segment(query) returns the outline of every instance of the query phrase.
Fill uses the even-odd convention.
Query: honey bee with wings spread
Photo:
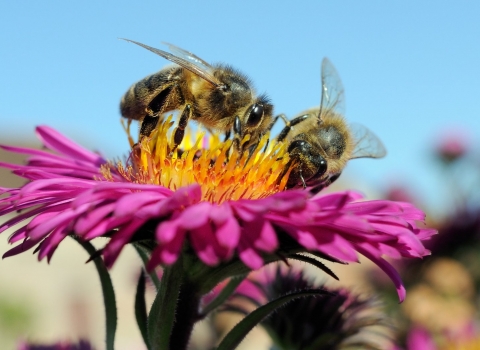
[[[283,115],[278,116],[285,120],[286,126],[278,135],[277,140],[287,143],[290,160],[291,171],[287,183],[287,188],[305,187],[311,187],[311,192],[316,193],[336,180],[340,175],[349,160],[357,158],[380,158],[386,156],[386,151],[380,139],[364,126],[357,124],[348,125],[344,118],[344,90],[336,69],[328,59],[324,58],[322,62],[321,80],[322,88],[320,106],[302,112],[289,122]]]
[[[211,65],[192,53],[170,44],[166,44],[172,53],[157,49],[135,41],[124,39],[153,52],[176,64],[176,66],[167,67],[137,82],[126,92],[121,101],[120,108],[122,116],[131,120],[137,120],[141,122],[140,137],[148,136],[155,128],[164,113],[176,110],[182,111],[173,135],[175,148],[181,143],[184,136],[184,131],[189,120],[195,120],[210,129],[225,133],[228,138],[233,130],[235,147],[240,150],[240,143],[246,135],[250,135],[250,140],[243,145],[242,150],[255,144],[264,133],[269,130],[273,120],[272,115],[274,108],[265,94],[257,96],[249,78],[230,66],[221,64]]]

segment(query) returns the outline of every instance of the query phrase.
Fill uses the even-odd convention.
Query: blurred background
[[[389,156],[381,160],[355,160],[350,163],[335,188],[352,188],[376,198],[410,199],[427,212],[429,223],[457,238],[437,253],[464,271],[472,286],[468,299],[470,322],[475,319],[479,276],[472,268],[478,253],[473,242],[477,242],[480,189],[479,174],[480,105],[477,100],[480,92],[479,3],[463,1],[445,5],[432,2],[333,2],[303,1],[297,4],[268,1],[254,3],[236,2],[198,2],[190,0],[173,2],[144,1],[137,3],[129,1],[68,3],[60,1],[38,2],[0,2],[0,144],[40,146],[34,135],[34,126],[48,124],[89,149],[97,150],[110,159],[122,157],[128,152],[128,142],[120,123],[119,101],[130,85],[169,63],[164,59],[118,38],[127,38],[160,48],[165,40],[193,52],[207,61],[228,63],[250,76],[259,92],[267,92],[275,106],[275,111],[291,117],[305,109],[320,104],[320,63],[327,55],[339,71],[346,91],[347,119],[367,126],[384,141]],[[93,266],[83,265],[88,256],[73,242],[62,244],[49,266],[28,254],[3,260],[0,266],[0,342],[8,350],[21,338],[41,342],[88,337],[101,349],[103,333],[103,309],[98,281]],[[134,285],[140,264],[132,251],[125,251],[112,271],[119,299],[120,322],[117,341],[118,349],[143,349],[133,318]],[[17,186],[21,184],[1,169],[0,187]],[[412,287],[424,279],[424,275],[405,273]],[[7,250],[7,232],[0,241],[1,252]],[[459,239],[457,225],[470,224]],[[448,325],[430,329],[442,333]],[[341,280],[352,285],[353,276]],[[0,160],[10,160],[3,151]],[[451,274],[439,273],[447,281]],[[419,271],[418,266],[404,271]]]

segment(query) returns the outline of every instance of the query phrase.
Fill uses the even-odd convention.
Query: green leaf
[[[175,314],[177,306],[178,298],[183,276],[183,261],[181,255],[174,264],[165,268],[160,288],[152,305],[148,318],[148,337],[151,350],[169,350],[170,337],[175,319]]]
[[[308,263],[318,268],[326,273],[330,276],[337,280],[339,280],[339,278],[325,265],[321,262],[313,258],[300,254],[293,254],[288,256],[289,259],[292,259]]]
[[[201,286],[200,294],[202,295],[207,293],[222,281],[228,278],[250,273],[252,270],[236,257],[228,262],[221,264],[218,266],[213,268],[209,268],[201,273],[190,276],[191,281],[196,284]],[[262,256],[265,265],[282,260],[278,254],[266,254]]]
[[[247,316],[234,327],[225,337],[217,348],[217,350],[231,350],[235,349],[249,332],[258,324],[272,312],[281,307],[285,304],[295,299],[310,296],[319,296],[331,293],[323,290],[308,290],[305,290],[291,293],[280,297],[258,308]]]
[[[242,275],[244,276],[233,277],[213,301],[210,302],[202,311],[202,316],[204,317],[218,307],[224,303],[241,283],[247,275]]]
[[[145,299],[145,275],[142,269],[137,286],[135,300],[135,313],[137,324],[140,330],[143,339],[148,349],[150,349],[148,340],[147,327],[147,311]]]
[[[114,350],[114,344],[117,322],[117,313],[115,295],[112,282],[108,271],[102,259],[98,254],[96,248],[91,243],[82,240],[76,236],[70,236],[73,238],[86,250],[91,257],[94,256],[93,261],[97,270],[100,279],[103,295],[106,317],[106,350]]]

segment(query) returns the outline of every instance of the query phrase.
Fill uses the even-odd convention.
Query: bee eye
[[[317,174],[321,176],[322,175],[327,171],[327,164],[326,160],[322,157],[318,163],[318,169]]]
[[[254,104],[251,109],[247,120],[247,126],[252,127],[258,125],[263,117],[264,111],[263,105],[259,104]]]

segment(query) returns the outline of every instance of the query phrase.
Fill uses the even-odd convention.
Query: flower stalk
[[[180,257],[174,264],[165,268],[159,290],[151,308],[148,319],[148,336],[151,350],[166,350],[173,349],[172,345],[174,324],[178,325],[180,320],[175,320],[176,314],[181,317],[176,308],[180,305],[179,301],[180,291],[182,287],[183,277],[184,272],[183,267],[183,259]],[[188,340],[192,328],[188,326],[187,334],[184,334]],[[186,347],[178,347],[179,350],[182,350]]]

